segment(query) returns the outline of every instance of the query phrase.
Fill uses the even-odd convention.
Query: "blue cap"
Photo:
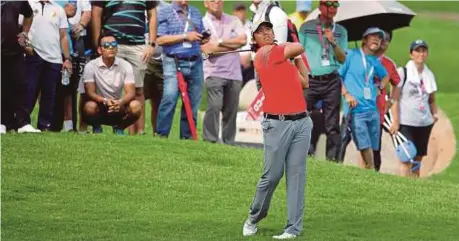
[[[310,12],[312,8],[312,0],[297,0],[296,9],[297,12]]]
[[[378,33],[381,37],[383,40],[385,37],[385,33],[382,29],[375,27],[371,27],[369,28],[364,32],[363,37],[364,38],[368,35]]]
[[[419,47],[426,47],[424,48],[428,49],[428,45],[424,40],[418,39],[411,43],[410,48],[410,52],[411,52]]]

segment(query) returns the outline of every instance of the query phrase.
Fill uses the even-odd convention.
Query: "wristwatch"
[[[71,62],[72,62],[72,58],[70,55],[69,57],[65,57],[64,60],[64,61],[69,60]]]
[[[156,44],[153,40],[151,43],[150,41],[150,46],[155,47],[156,47]]]
[[[223,44],[223,39],[218,39],[218,46],[221,46],[222,42]]]
[[[108,99],[104,97],[103,100],[103,104],[106,105],[107,105],[107,103]]]
[[[183,36],[184,40],[187,40],[187,34],[185,33],[181,36]]]

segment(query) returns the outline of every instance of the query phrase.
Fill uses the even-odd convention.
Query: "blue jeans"
[[[179,94],[176,65],[174,59],[169,57],[164,56],[163,61],[163,66],[164,84],[163,95],[159,106],[157,120],[157,134],[168,137],[171,128],[174,114]],[[197,118],[197,113],[201,99],[203,87],[203,65],[202,61],[199,57],[197,61],[189,61],[179,60],[179,65],[188,87],[188,94],[193,114],[193,118],[196,126]],[[184,106],[181,107],[180,135],[180,139],[190,139],[192,138]]]
[[[380,129],[381,127],[379,114],[377,110],[371,111],[360,113],[353,113],[351,123],[352,137],[356,146],[359,151],[369,148],[373,150],[379,150],[380,136]]]

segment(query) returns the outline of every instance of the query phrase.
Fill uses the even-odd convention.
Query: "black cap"
[[[411,43],[410,48],[410,52],[411,52],[419,47],[426,47],[424,48],[428,49],[428,45],[424,40],[418,39]]]

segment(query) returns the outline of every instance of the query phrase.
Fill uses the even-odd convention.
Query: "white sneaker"
[[[291,234],[284,232],[283,234],[279,235],[273,236],[274,239],[292,239],[296,238],[297,235]]]
[[[32,125],[28,124],[18,129],[18,133],[40,133],[41,131],[37,129],[35,129]]]
[[[0,134],[5,134],[6,132],[6,126],[2,124],[0,126]]]
[[[251,236],[256,234],[257,230],[257,226],[256,224],[252,224],[248,219],[244,224],[243,229],[243,236]]]

